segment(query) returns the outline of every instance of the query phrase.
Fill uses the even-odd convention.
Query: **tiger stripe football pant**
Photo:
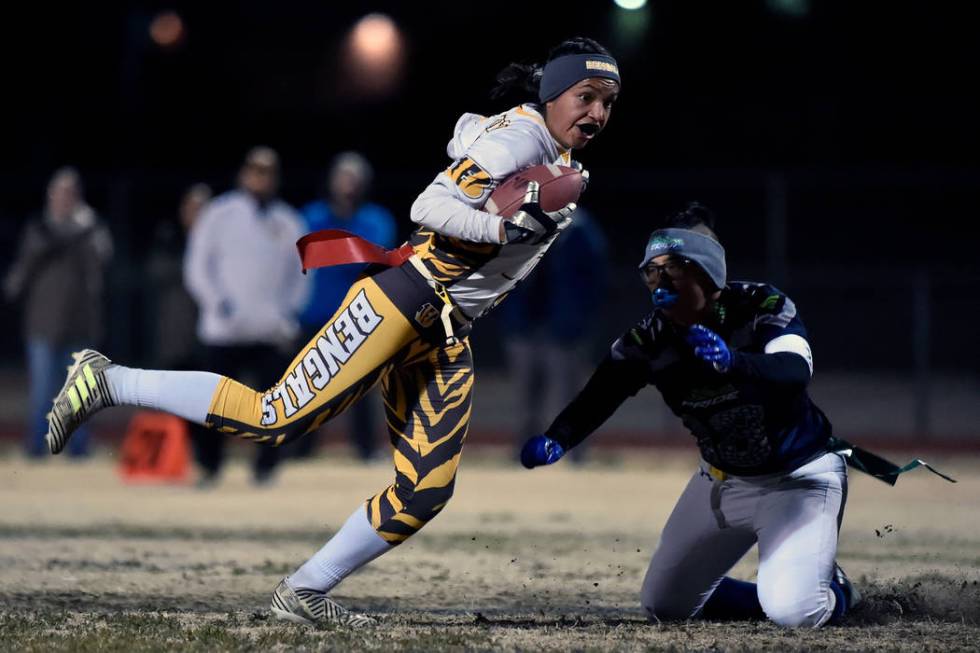
[[[294,359],[279,382],[266,392],[256,391],[228,377],[221,378],[211,399],[205,423],[221,432],[276,446],[311,432],[352,405],[381,380],[387,424],[394,455],[395,483],[367,501],[367,515],[373,527],[390,545],[402,542],[438,513],[451,497],[460,453],[468,429],[474,373],[468,339],[463,338],[453,346],[447,345],[436,307],[439,301],[425,279],[408,264],[361,277],[351,288],[337,312]]]
[[[424,359],[392,369],[383,379],[383,392],[387,426],[393,449],[396,478],[391,486],[368,501],[368,517],[379,534],[391,544],[400,543],[415,532],[442,510],[452,496],[456,471],[468,428],[471,411],[474,376],[469,341],[464,339],[457,346],[433,348]]]

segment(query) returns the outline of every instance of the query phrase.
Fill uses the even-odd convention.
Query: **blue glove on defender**
[[[521,454],[521,462],[523,466],[529,469],[539,466],[552,464],[560,459],[566,453],[561,444],[545,435],[537,435],[527,440],[522,449]]]
[[[727,372],[731,365],[732,357],[730,349],[721,337],[713,331],[699,324],[696,324],[690,327],[686,340],[694,349],[695,355],[703,361],[711,363],[718,372]]]

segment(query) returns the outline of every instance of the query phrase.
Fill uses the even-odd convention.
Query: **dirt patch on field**
[[[261,490],[250,487],[244,468],[235,468],[222,487],[206,493],[186,487],[127,487],[116,478],[109,459],[86,465],[28,465],[15,459],[0,462],[0,644],[3,650],[310,650],[346,649],[421,650],[896,650],[951,651],[980,649],[980,527],[974,519],[980,484],[969,479],[977,461],[946,463],[963,481],[952,487],[927,474],[904,476],[895,489],[855,475],[838,558],[865,594],[865,604],[841,627],[810,631],[786,631],[766,623],[648,624],[638,606],[637,592],[660,529],[692,469],[691,456],[632,456],[617,465],[524,471],[488,459],[462,468],[455,500],[418,536],[345,581],[335,593],[339,601],[381,618],[381,625],[358,633],[290,627],[269,619],[267,609],[272,587],[322,544],[362,500],[390,481],[388,469],[318,461],[288,468],[277,486]],[[752,553],[734,569],[734,575],[751,580],[756,570]]]

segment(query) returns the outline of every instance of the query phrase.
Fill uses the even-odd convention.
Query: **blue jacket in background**
[[[363,203],[350,218],[342,218],[334,214],[328,202],[319,199],[304,206],[301,211],[308,232],[326,229],[341,229],[355,234],[385,248],[395,247],[396,233],[395,220],[390,212],[377,204]],[[364,268],[363,264],[351,264],[311,270],[313,285],[308,302],[300,315],[300,323],[305,330],[317,329],[332,317],[350,287]]]

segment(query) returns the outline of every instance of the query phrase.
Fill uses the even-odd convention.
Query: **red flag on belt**
[[[343,230],[328,229],[309,233],[296,242],[304,274],[307,270],[323,267],[354,263],[370,263],[393,267],[400,266],[408,260],[414,252],[412,246],[407,243],[394,250],[388,250],[354,234]]]

